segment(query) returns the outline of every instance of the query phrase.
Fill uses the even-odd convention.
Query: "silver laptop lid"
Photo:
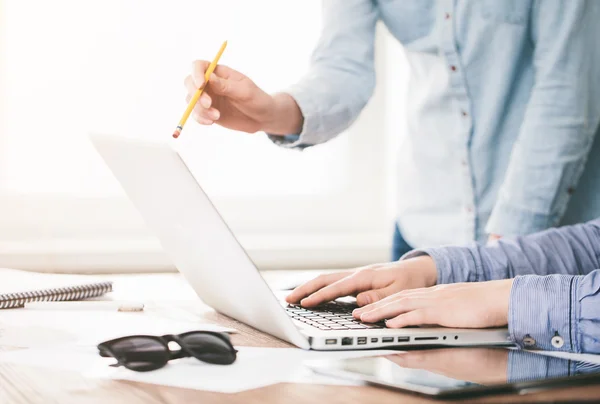
[[[169,144],[152,142],[102,135],[90,135],[92,142],[148,225],[158,237],[163,247],[176,266],[203,301],[220,312],[307,350],[309,346],[307,339],[301,334],[264,281],[246,252],[236,239],[208,197],[204,192],[178,153]]]

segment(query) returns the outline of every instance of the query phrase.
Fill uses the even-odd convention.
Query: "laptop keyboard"
[[[352,303],[335,302],[326,303],[311,309],[304,308],[298,305],[288,305],[286,308],[287,313],[295,320],[302,322],[321,330],[343,330],[364,329],[385,328],[384,322],[376,323],[363,323],[353,318],[352,311],[359,306]]]

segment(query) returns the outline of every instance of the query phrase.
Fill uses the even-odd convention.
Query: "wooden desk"
[[[294,384],[284,383],[235,394],[225,394],[176,388],[122,381],[111,381],[86,378],[77,373],[0,363],[0,404],[73,403],[81,404],[92,403],[130,404],[145,403],[237,403],[241,404],[262,403],[311,403],[315,402],[349,404],[380,403],[421,403],[442,402],[417,396],[374,387],[359,387]],[[481,403],[502,402],[539,402],[576,400],[600,400],[600,386],[581,387],[556,390],[522,396],[492,396],[469,401]],[[284,342],[215,312],[208,307],[204,307],[201,312],[202,318],[209,322],[230,326],[239,330],[239,334],[233,336],[234,344],[244,346],[275,347],[290,347],[289,343]],[[1,345],[0,349],[10,349]]]

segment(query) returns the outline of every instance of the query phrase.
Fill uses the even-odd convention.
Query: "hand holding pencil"
[[[224,51],[227,45],[227,40],[222,45],[212,63],[207,68],[205,73],[204,82],[200,85],[198,87],[194,94],[191,98],[185,111],[182,117],[173,134],[173,138],[178,138],[181,133],[186,122],[199,99],[203,92],[207,84],[209,79],[216,67],[220,58]]]
[[[274,134],[289,134],[301,127],[301,113],[294,100],[287,94],[270,95],[257,86],[253,81],[243,74],[233,69],[223,65],[217,65],[209,76],[211,63],[203,60],[193,62],[191,74],[186,77],[185,82],[187,93],[186,102],[192,105],[190,110],[194,119],[202,125],[211,125],[215,123],[229,129],[250,133],[264,131]],[[197,102],[193,100],[199,89],[203,89]],[[290,126],[289,130],[282,128],[281,122]],[[290,117],[290,108],[295,114]]]

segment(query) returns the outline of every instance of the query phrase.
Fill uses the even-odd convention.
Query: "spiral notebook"
[[[16,308],[23,307],[25,303],[37,301],[69,301],[80,300],[97,297],[112,291],[112,282],[108,281],[106,282],[99,282],[83,284],[73,286],[49,288],[21,292],[0,294],[0,309]]]

